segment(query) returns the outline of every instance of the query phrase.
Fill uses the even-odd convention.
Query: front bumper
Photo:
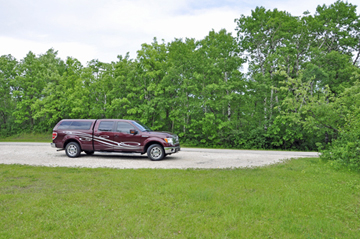
[[[173,147],[164,147],[165,153],[166,154],[171,154],[179,152],[181,150],[180,146],[177,146]]]

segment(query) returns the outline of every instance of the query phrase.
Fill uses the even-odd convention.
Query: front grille
[[[176,136],[174,138],[175,143],[174,141],[175,144],[179,143],[179,138],[180,137]]]

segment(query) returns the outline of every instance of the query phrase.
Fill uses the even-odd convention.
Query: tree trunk
[[[269,112],[270,110],[269,115],[270,113],[269,118],[269,126],[271,126],[271,121],[270,123],[272,116],[273,102],[273,96],[274,90],[272,87],[271,92],[270,101],[270,105]]]
[[[328,144],[329,140],[329,136],[327,131],[325,134],[325,144]]]
[[[265,97],[264,102],[264,122],[265,120],[264,125],[264,130],[267,131],[267,106],[266,105],[267,97]]]
[[[231,107],[230,102],[229,100],[227,107],[227,116],[229,122],[231,119]],[[224,80],[226,84],[227,87],[228,78],[227,75],[227,72],[225,72],[225,75]],[[229,95],[229,91],[227,88],[226,93],[228,97]]]
[[[360,56],[360,38],[359,40],[359,50],[357,55],[353,63],[353,65],[355,65]]]

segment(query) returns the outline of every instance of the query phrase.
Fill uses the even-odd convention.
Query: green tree
[[[118,61],[112,63],[111,69],[112,70],[108,69],[105,74],[106,74],[105,78],[109,81],[110,87],[108,90],[107,110],[105,114],[107,118],[121,118],[128,119],[129,117],[127,111],[132,108],[131,101],[129,99],[133,98],[136,94],[133,89],[132,84],[135,80],[136,73],[136,68],[137,63],[130,59],[128,52],[124,57],[120,55],[118,57]]]
[[[4,55],[0,57],[0,123],[0,136],[7,136],[10,132],[13,121],[12,113],[14,112],[16,106],[14,101],[12,99],[12,92],[13,88],[12,85],[15,79],[18,74],[17,72],[18,62],[13,56],[9,55]]]
[[[322,51],[329,53],[333,51],[337,51],[344,54],[351,55],[355,52],[359,58],[360,42],[360,28],[359,15],[357,15],[356,10],[357,6],[350,3],[338,0],[333,4],[326,6],[325,4],[316,8],[316,11],[311,24],[311,33],[314,37],[312,46]]]
[[[54,55],[49,59],[55,64],[49,64],[47,69],[48,73],[51,77],[51,80],[47,83],[42,92],[44,97],[38,99],[32,106],[36,113],[33,117],[37,120],[42,119],[46,125],[48,131],[60,120],[66,118],[78,118],[77,109],[81,107],[81,102],[77,102],[83,92],[77,90],[78,88],[82,89],[82,82],[80,78],[82,67],[81,63],[76,59],[68,57],[65,63],[63,62]]]
[[[258,7],[251,12],[251,16],[247,16],[241,15],[240,19],[234,19],[238,26],[236,28],[240,49],[248,55],[249,71],[249,76],[255,89],[257,99],[253,102],[256,106],[258,115],[260,113],[259,109],[261,104],[263,104],[262,123],[265,132],[272,123],[274,117],[277,113],[273,108],[281,101],[279,93],[275,90],[278,85],[279,79],[275,77],[274,72],[286,67],[288,74],[296,74],[302,65],[301,61],[305,59],[306,49],[307,31],[298,17],[292,17],[289,13],[275,9],[273,11],[267,10],[263,7]]]
[[[195,77],[197,85],[197,92],[194,92],[194,97],[198,99],[201,108],[204,115],[200,114],[196,124],[197,129],[202,129],[202,142],[215,145],[224,143],[232,145],[233,129],[239,129],[242,116],[237,112],[241,110],[242,99],[245,88],[244,78],[239,70],[244,61],[240,54],[240,50],[235,38],[233,37],[223,29],[216,33],[213,29],[204,39],[200,41],[197,52],[201,63],[197,65],[197,71]]]
[[[14,117],[16,118],[15,122],[22,125],[23,129],[33,130],[35,125],[34,116],[35,112],[32,106],[36,101],[44,96],[42,92],[47,83],[46,75],[44,73],[46,69],[45,65],[30,51],[23,60],[22,59],[19,65],[19,75],[15,78],[14,83],[14,88],[13,95],[16,101],[16,109],[13,113]]]
[[[160,129],[169,124],[169,118],[170,106],[167,100],[172,96],[166,91],[162,81],[167,71],[167,47],[165,43],[158,43],[155,37],[153,44],[142,44],[142,48],[138,52],[136,68],[136,75],[131,82],[129,81],[128,95],[128,99],[131,103],[126,113],[148,125],[154,129]]]
[[[344,123],[339,130],[339,137],[331,143],[329,147],[322,151],[321,158],[327,160],[331,160],[331,164],[337,167],[347,167],[353,170],[360,171],[360,80],[360,74],[357,73],[353,75],[357,80],[353,86],[344,90],[336,100],[335,103],[335,108],[337,112],[341,111],[344,119]]]
[[[359,15],[356,14],[356,6],[342,1],[337,1],[329,6],[323,5],[317,7],[314,16],[307,17],[309,29],[309,33],[312,37],[311,42],[309,56],[310,61],[325,73],[326,77],[317,80],[321,87],[328,85],[333,93],[340,94],[346,88],[352,86],[351,76],[357,69],[356,62],[359,56],[360,44],[360,26]]]
[[[171,125],[167,130],[170,130],[177,133],[184,138],[191,138],[189,131],[191,119],[196,116],[199,112],[194,94],[196,87],[196,83],[194,73],[197,65],[201,64],[195,51],[197,47],[197,44],[195,40],[186,38],[184,42],[182,39],[176,39],[168,44],[168,70],[163,79],[163,83],[165,87],[166,92],[170,93],[171,97],[167,99],[168,103],[171,107],[171,111],[169,113],[169,117]],[[196,132],[192,132],[191,135],[196,134]]]

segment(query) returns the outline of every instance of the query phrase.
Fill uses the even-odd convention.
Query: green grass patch
[[[3,138],[0,137],[0,142],[52,142],[52,134],[50,133],[21,133],[23,134],[15,135]]]
[[[352,172],[333,170],[316,158],[308,158],[288,161],[284,163],[261,168],[245,169],[179,170],[149,169],[125,170],[111,169],[61,168],[38,167],[15,165],[0,165],[0,238],[358,238],[360,234],[360,174]]]

